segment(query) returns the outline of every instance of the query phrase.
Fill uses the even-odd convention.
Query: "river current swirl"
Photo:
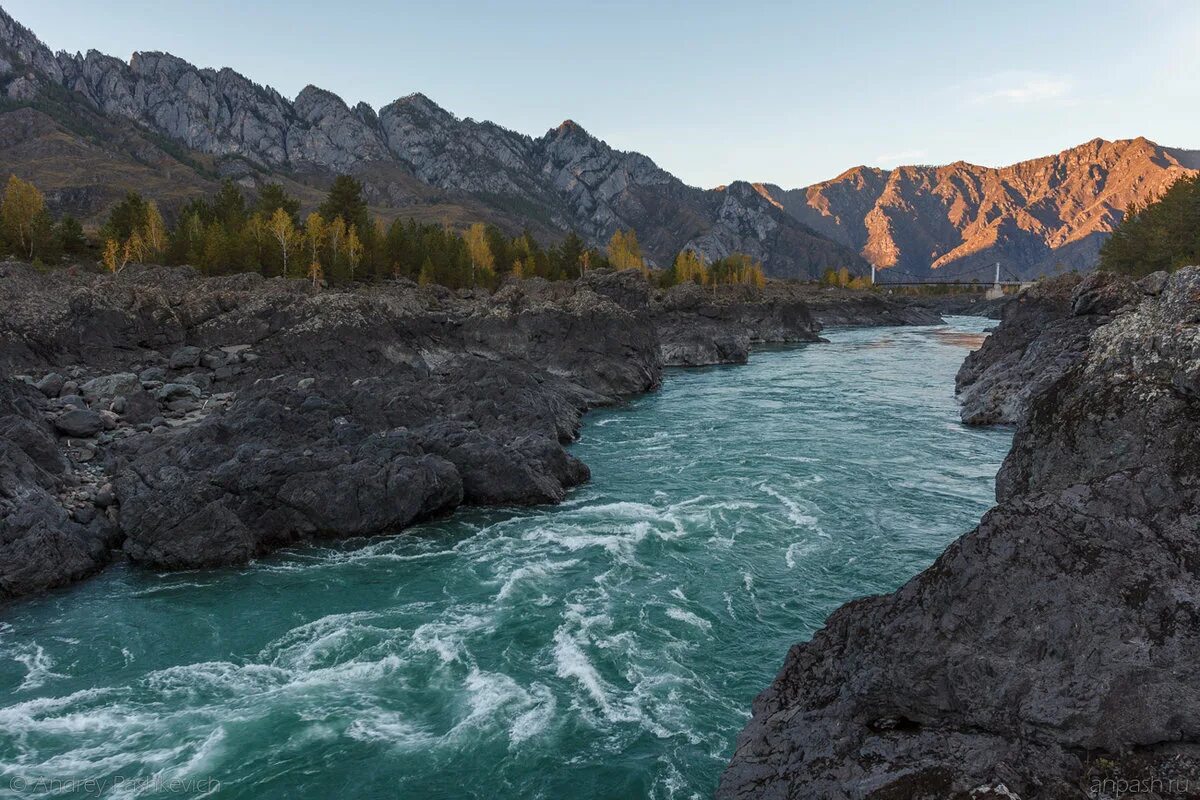
[[[120,566],[74,587],[0,609],[0,796],[36,797],[453,798],[685,798],[710,797],[755,695],[773,679],[789,646],[810,636],[832,610],[849,599],[894,589],[929,563],[992,504],[994,475],[1010,443],[1009,431],[966,428],[958,422],[952,376],[988,321],[955,317],[948,326],[829,331],[832,343],[756,351],[746,366],[669,371],[660,392],[589,414],[574,452],[591,466],[593,478],[558,507],[520,510],[472,510],[392,536],[297,549],[236,569],[163,575]]]

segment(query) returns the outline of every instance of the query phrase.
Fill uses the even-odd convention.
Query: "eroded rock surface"
[[[745,361],[751,343],[817,341],[817,327],[800,296],[788,287],[651,290],[639,273],[596,271],[575,282],[511,281],[494,294],[399,283],[356,290],[315,292],[304,282],[242,275],[205,279],[186,268],[129,267],[118,277],[63,270],[42,274],[23,264],[0,264],[0,367],[17,380],[4,380],[11,466],[0,485],[8,509],[0,551],[4,597],[70,581],[98,568],[120,548],[124,557],[159,568],[190,568],[243,562],[281,546],[318,537],[387,533],[464,504],[556,503],[588,476],[588,468],[566,450],[586,409],[659,386],[663,364]]]
[[[968,355],[956,378],[956,388],[962,403],[962,420],[969,424],[1018,424],[1027,414],[1031,401],[1083,358],[1092,332],[1112,319],[1112,315],[1138,301],[1143,293],[1130,280],[1108,273],[1096,272],[1083,277],[1073,274],[1035,284],[1003,307],[1001,323],[978,350]]]

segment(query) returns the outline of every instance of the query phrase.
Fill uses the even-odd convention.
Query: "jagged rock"
[[[72,520],[57,498],[67,484],[66,463],[33,395],[5,377],[0,371],[0,598],[9,598],[61,585],[96,571],[104,564],[117,533],[105,519],[97,518],[84,526]]]
[[[1169,272],[1163,271],[1157,271],[1141,279],[1137,283],[1137,287],[1145,294],[1153,296],[1159,295],[1166,286],[1170,276]]]
[[[717,798],[969,798],[978,787],[998,785],[1023,798],[1077,798],[1097,774],[1127,781],[1149,775],[1200,771],[1200,627],[1200,580],[1193,566],[1200,558],[1200,396],[1180,389],[1181,377],[1200,374],[1200,267],[1174,273],[1160,291],[1095,328],[1076,363],[1034,395],[997,481],[998,506],[931,566],[895,593],[854,601],[837,610],[810,641],[793,647],[773,685],[760,695],[717,793]]]
[[[1095,271],[1086,275],[1072,292],[1071,301],[1072,313],[1077,316],[1090,315],[1110,315],[1126,307],[1137,303],[1140,299],[1139,291],[1128,279],[1115,273],[1100,271]]]
[[[961,417],[967,424],[1016,424],[1023,420],[1033,397],[1055,382],[1082,359],[1092,332],[1111,319],[1100,311],[1123,305],[1131,295],[1131,285],[1127,279],[1105,279],[1101,282],[1083,283],[1077,274],[1040,282],[1022,292],[1004,307],[1001,323],[978,350],[967,356],[956,377],[956,389],[962,404]]]
[[[54,419],[54,426],[60,434],[68,437],[85,438],[93,436],[100,432],[104,426],[103,421],[99,414],[88,409],[80,408],[74,408],[65,412]]]

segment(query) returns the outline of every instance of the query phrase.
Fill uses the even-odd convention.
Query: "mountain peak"
[[[1144,137],[1114,141],[1096,138],[1054,154],[1002,167],[986,167],[959,160],[942,167],[904,166],[874,175],[864,167],[846,172],[834,179],[801,189],[774,194],[790,214],[827,236],[852,247],[878,267],[894,267],[919,276],[937,268],[964,275],[999,260],[1021,274],[1032,276],[1063,268],[1088,269],[1094,266],[1101,244],[1131,202],[1143,202],[1158,195],[1180,175],[1198,171],[1200,152],[1165,150]]]

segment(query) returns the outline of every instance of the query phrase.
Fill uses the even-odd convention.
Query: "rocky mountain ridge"
[[[1143,204],[1156,198],[1177,178],[1200,171],[1200,152],[1164,147],[1143,138],[1113,141],[1096,139],[1060,153],[999,168],[984,167],[961,161],[943,166],[903,166],[889,170],[859,166],[833,179],[800,189],[786,190],[772,184],[758,184],[760,191],[815,230],[854,249],[875,266],[921,275],[937,272],[938,276],[968,273],[1000,261],[1009,273],[1029,277],[1070,269],[1086,270],[1094,267],[1100,246],[1132,202]]]
[[[495,213],[528,219],[550,231],[574,229],[595,244],[604,244],[616,228],[637,230],[644,251],[655,264],[668,267],[677,252],[689,246],[713,260],[739,250],[763,261],[773,276],[812,278],[831,267],[847,266],[860,273],[866,265],[854,252],[812,231],[743,183],[712,192],[688,186],[639,153],[617,151],[569,120],[538,138],[453,115],[420,93],[403,97],[377,111],[362,102],[352,107],[333,93],[309,85],[292,101],[230,69],[201,69],[165,52],[138,52],[127,62],[93,51],[83,54],[52,53],[33,34],[0,10],[0,81],[9,103],[37,103],[51,94],[63,104],[81,103],[108,119],[120,119],[214,160],[217,171],[255,185],[274,172],[295,177],[350,172],[365,182],[371,202],[400,208],[422,201],[412,183],[442,191],[441,198],[464,198]]]

